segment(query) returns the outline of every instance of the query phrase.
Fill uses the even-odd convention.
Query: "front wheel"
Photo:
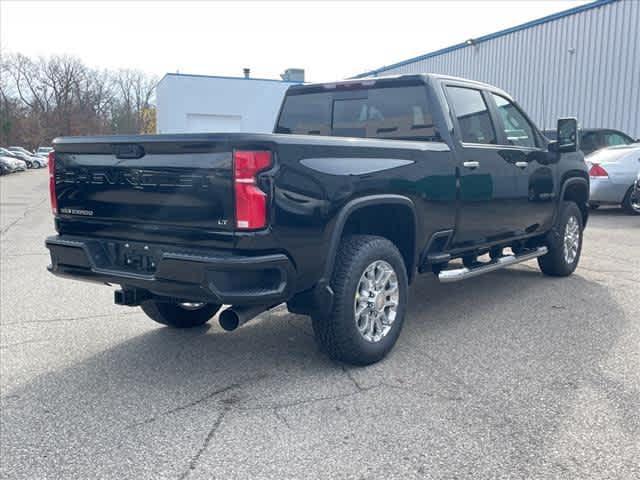
[[[175,328],[190,328],[202,325],[209,321],[217,312],[222,305],[203,303],[190,303],[186,302],[180,303],[172,303],[153,300],[147,300],[141,304],[141,308],[146,315],[153,320],[164,325]]]
[[[583,235],[582,215],[578,207],[575,202],[567,201],[561,203],[555,223],[551,231],[547,234],[546,245],[548,249],[548,253],[538,258],[538,264],[542,272],[547,275],[554,276],[569,276],[574,272],[578,264],[581,252]]]
[[[320,346],[332,359],[358,365],[368,365],[381,360],[393,347],[401,331],[408,300],[408,282],[406,268],[401,254],[393,243],[382,237],[366,235],[353,235],[342,240],[337,256],[331,286],[334,293],[334,301],[330,312],[321,315],[317,314],[312,317],[315,336]]]

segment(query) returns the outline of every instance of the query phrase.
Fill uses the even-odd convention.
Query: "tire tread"
[[[344,320],[345,316],[351,317],[352,313],[344,310],[346,306],[343,299],[349,284],[352,280],[354,275],[361,275],[360,271],[354,271],[355,267],[361,258],[368,255],[372,252],[384,252],[397,257],[405,268],[402,257],[396,246],[385,238],[372,235],[352,235],[344,238],[341,243],[337,254],[331,284],[335,296],[331,312],[326,316],[313,315],[312,319],[315,336],[320,348],[332,359],[358,365],[367,365],[379,360],[384,357],[395,341],[382,353],[365,355],[359,350],[350,328],[349,322]],[[406,288],[406,271],[395,273],[403,279],[404,288]],[[396,321],[400,327],[403,320],[403,315],[398,315]],[[400,331],[395,331],[396,338]]]
[[[549,252],[537,259],[539,267],[544,274],[550,276],[563,277],[571,275],[575,270],[579,262],[582,248],[582,238],[583,222],[582,215],[576,203],[571,201],[563,201],[560,206],[556,221],[550,232],[546,235],[546,244]],[[581,237],[580,244],[575,261],[570,265],[565,262],[563,250],[564,229],[570,214],[575,215],[580,224],[580,232]]]

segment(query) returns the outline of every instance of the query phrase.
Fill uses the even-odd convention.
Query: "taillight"
[[[48,155],[49,184],[50,199],[52,212],[55,216],[57,213],[57,199],[56,195],[55,172],[55,151],[51,151]]]
[[[254,151],[234,150],[233,162],[235,199],[236,227],[243,230],[260,229],[267,226],[267,195],[257,187],[257,174],[271,165],[271,151]]]
[[[589,172],[589,176],[592,177],[596,178],[603,177],[608,177],[608,173],[607,172],[601,165],[597,164],[593,164]]]

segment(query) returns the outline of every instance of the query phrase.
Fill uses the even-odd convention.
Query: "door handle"
[[[466,161],[462,163],[465,168],[474,169],[478,168],[480,165],[481,164],[477,161]]]
[[[526,168],[528,166],[528,162],[522,161],[518,161],[520,162],[515,162],[515,166],[522,169]]]

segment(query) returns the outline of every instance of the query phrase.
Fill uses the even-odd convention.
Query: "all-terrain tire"
[[[201,307],[196,309],[187,309],[175,303],[162,302],[154,300],[147,300],[141,304],[141,308],[146,315],[153,320],[161,324],[176,328],[190,328],[202,325],[209,321],[217,312],[221,306],[216,304],[205,304]]]
[[[334,299],[330,313],[312,315],[312,323],[316,340],[322,350],[335,360],[357,365],[367,365],[377,362],[386,356],[398,339],[404,319],[408,301],[408,279],[403,257],[392,242],[382,237],[367,235],[354,235],[343,238],[338,250],[331,282],[331,287],[334,293]],[[365,270],[379,260],[391,266],[397,278],[397,305],[394,319],[390,324],[390,329],[377,341],[368,341],[358,328],[356,321],[355,306],[357,289]]]
[[[555,223],[553,227],[546,237],[546,245],[548,249],[548,253],[538,258],[538,265],[543,273],[550,276],[569,276],[574,272],[579,262],[582,247],[583,231],[583,226],[582,215],[576,203],[571,201],[563,201],[560,206],[559,210]],[[567,239],[567,231],[572,229],[577,224],[576,238],[575,250],[572,255],[570,245],[574,244],[572,239]]]

